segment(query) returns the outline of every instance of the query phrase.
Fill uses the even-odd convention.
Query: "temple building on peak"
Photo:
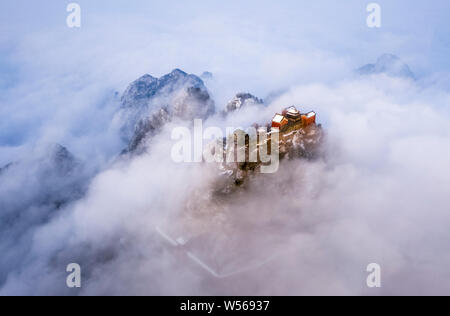
[[[312,125],[316,124],[316,112],[311,112],[303,114],[294,106],[292,106],[282,111],[282,114],[277,113],[272,120],[272,128],[279,128],[280,132],[285,133]]]

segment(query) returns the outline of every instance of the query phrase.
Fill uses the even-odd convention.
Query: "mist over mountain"
[[[209,72],[210,71],[207,71],[203,72],[201,76],[199,77],[203,80],[212,80],[214,77],[213,73]]]
[[[401,77],[406,78],[415,79],[415,76],[408,65],[403,62],[398,56],[391,54],[382,54],[377,60],[375,64],[369,64],[365,65],[356,71],[361,75],[387,74],[387,75],[395,77]]]
[[[249,93],[238,93],[227,105],[224,111],[226,113],[224,114],[240,110],[243,107],[250,105],[263,105],[264,103],[262,99],[260,99]]]
[[[13,165],[13,163],[9,163],[4,166],[0,168],[0,175],[8,169]]]
[[[448,239],[448,162],[450,143],[448,93],[434,86],[424,86],[403,76],[377,76],[389,70],[394,58],[369,67],[371,75],[331,82],[315,82],[291,85],[263,100],[250,93],[238,93],[221,81],[220,74],[208,79],[208,86],[198,77],[178,69],[158,78],[147,74],[128,85],[121,98],[119,108],[111,120],[111,126],[119,126],[120,136],[113,127],[103,129],[97,143],[107,145],[123,139],[129,155],[122,155],[119,149],[97,169],[90,159],[79,159],[73,147],[36,145],[36,149],[14,159],[0,170],[0,249],[4,255],[0,265],[0,294],[116,295],[121,294],[243,295],[380,294],[450,293],[449,282],[436,282],[427,276],[439,275],[442,280],[448,279],[450,258],[442,240]],[[170,158],[172,128],[180,126],[192,128],[192,119],[203,118],[205,126],[244,128],[256,123],[263,127],[278,113],[294,104],[303,112],[315,111],[326,135],[317,154],[314,149],[319,131],[295,133],[283,143],[283,158],[278,173],[265,175],[253,171],[251,165],[222,166],[215,164],[177,164]],[[365,287],[367,263],[380,262],[385,278],[393,281],[374,291]],[[67,263],[78,262],[83,268],[83,285],[81,289],[68,289],[65,283]],[[223,278],[218,277],[179,251],[170,241],[187,245],[197,259],[211,264]],[[221,90],[228,91],[224,102],[216,102],[213,97]],[[109,115],[116,108],[108,103],[100,109]],[[90,145],[76,142],[78,151]],[[395,74],[408,73],[402,65]],[[164,239],[158,228],[170,237]],[[77,129],[78,138],[84,130]]]
[[[37,148],[33,157],[10,163],[1,169],[0,178],[2,182],[2,193],[9,194],[13,189],[24,190],[24,196],[32,194],[28,199],[23,198],[16,202],[20,204],[20,208],[26,208],[26,203],[41,203],[45,204],[49,203],[62,204],[70,200],[80,188],[75,183],[82,178],[83,172],[83,164],[71,153],[64,147],[58,144]],[[23,177],[22,181],[15,183],[15,186],[8,186],[13,183],[8,181],[8,177],[14,177],[19,174]],[[33,195],[34,190],[26,187],[36,185],[39,190],[38,195]],[[7,205],[2,204],[3,210],[11,210]],[[0,201],[3,202],[9,200],[5,198]]]
[[[380,0],[382,27],[373,29],[366,24],[368,1],[271,1],[267,0],[191,1],[80,1],[82,28],[67,28],[66,3],[52,0],[0,1],[0,234],[0,295],[252,295],[450,295],[450,195],[450,82],[449,1]],[[250,164],[176,163],[172,158],[174,128],[183,127],[192,132],[193,118],[203,118],[203,128],[242,130],[252,125],[264,128],[276,114],[293,105],[303,113],[315,111],[323,133],[318,154],[310,156],[318,134],[293,133],[283,145],[285,154],[275,174],[261,174]],[[67,264],[78,263],[83,271],[80,289],[67,288]],[[381,288],[367,288],[367,265],[375,262],[381,266]],[[237,92],[250,92],[250,98]],[[214,140],[203,139],[204,146]]]
[[[33,156],[10,164],[6,168],[2,168],[0,172],[0,249],[3,253],[0,265],[0,283],[4,283],[11,271],[20,267],[24,264],[23,260],[31,246],[33,235],[36,229],[52,220],[58,213],[63,212],[65,207],[72,202],[83,197],[88,187],[89,175],[80,161],[64,147],[59,144],[55,144],[36,149]]]
[[[134,82],[128,87],[121,98],[122,106],[117,118],[122,124],[122,134],[124,139],[129,143],[127,151],[132,152],[138,149],[146,138],[155,134],[168,122],[177,119],[188,121],[195,118],[204,119],[215,113],[214,103],[209,94],[202,80],[198,77],[192,74],[188,74],[181,70],[175,69],[170,73],[159,78],[155,78],[149,75],[145,75]]]

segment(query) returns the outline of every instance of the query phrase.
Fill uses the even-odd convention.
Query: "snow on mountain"
[[[227,105],[225,109],[225,113],[229,113],[232,112],[237,111],[247,105],[251,104],[262,105],[264,101],[256,97],[249,93],[238,93]]]
[[[123,139],[129,144],[126,152],[132,152],[136,151],[147,137],[156,134],[163,125],[175,118],[186,120],[192,120],[196,118],[205,119],[215,112],[214,102],[203,82],[200,78],[194,75],[185,73],[177,68],[170,73],[159,78],[155,78],[149,75],[145,75],[132,83],[126,90],[121,98],[122,106],[116,118],[120,121]]]
[[[393,77],[399,77],[415,79],[415,76],[408,65],[402,62],[400,58],[392,54],[384,54],[378,58],[375,64],[368,64],[358,69],[357,72],[361,75],[367,75],[378,74],[383,73]]]

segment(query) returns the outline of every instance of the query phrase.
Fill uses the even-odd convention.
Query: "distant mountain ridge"
[[[37,157],[39,164],[41,170],[45,170],[45,174],[53,173],[59,176],[67,176],[74,171],[74,170],[82,165],[70,151],[65,147],[59,144],[54,144],[46,147],[43,153],[44,154],[40,153],[41,157]],[[14,168],[22,165],[26,161],[14,161],[16,162],[11,162],[0,168],[0,175]]]
[[[226,113],[237,111],[246,106],[250,104],[262,105],[264,102],[263,100],[249,93],[238,93],[227,105],[224,111],[226,115]]]
[[[393,77],[399,77],[406,78],[415,79],[415,76],[408,65],[401,60],[398,56],[391,54],[383,54],[377,59],[376,63],[372,64],[368,64],[356,70],[357,73],[361,75],[368,75],[379,74],[383,73]]]
[[[4,210],[0,216],[0,221],[6,221],[11,216],[15,216],[29,212],[35,207],[48,206],[44,208],[50,213],[60,207],[60,206],[75,200],[83,196],[88,184],[88,176],[83,164],[71,153],[65,147],[57,144],[39,148],[31,159],[26,158],[8,164],[0,170],[0,209]],[[21,193],[21,200],[12,200],[5,198],[14,192]],[[14,178],[14,182],[9,180]],[[44,213],[41,216],[46,217]],[[0,223],[0,231],[2,226]]]
[[[7,164],[2,167],[0,167],[0,175],[9,169],[13,164],[14,163],[9,163]]]

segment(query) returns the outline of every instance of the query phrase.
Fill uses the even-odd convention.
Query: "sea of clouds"
[[[236,9],[238,3],[181,5],[156,2],[153,8],[138,2],[122,13],[120,3],[108,8],[80,1],[85,22],[79,31],[65,27],[65,5],[44,1],[34,9],[50,18],[45,22],[25,17],[18,8],[28,5],[20,1],[18,5],[2,4],[2,17],[10,31],[1,34],[0,127],[0,167],[16,160],[21,163],[0,175],[0,294],[88,295],[105,294],[263,295],[342,294],[449,294],[450,196],[450,97],[446,62],[438,56],[449,47],[436,43],[448,27],[439,17],[445,3],[437,1],[434,12],[420,27],[404,18],[393,19],[402,12],[404,6],[386,3],[386,28],[375,32],[366,27],[364,6],[353,0],[347,6],[288,3],[284,6],[244,4],[245,10]],[[251,249],[273,259],[257,269],[226,279],[214,278],[168,246],[154,230],[163,220],[182,217],[188,203],[196,203],[199,213],[215,217],[211,192],[216,174],[214,167],[197,164],[176,164],[170,160],[172,123],[153,139],[146,154],[128,159],[117,159],[124,146],[113,118],[120,105],[117,91],[121,94],[128,84],[146,72],[158,77],[176,67],[200,75],[205,69],[214,72],[214,78],[205,81],[220,111],[238,91],[249,91],[260,97],[270,96],[266,107],[249,107],[224,119],[213,115],[204,126],[248,126],[255,122],[264,123],[283,108],[294,104],[304,111],[315,110],[326,134],[323,157],[314,161],[284,161],[276,174],[255,178],[248,190],[219,205],[236,225],[232,230],[234,240],[256,239]],[[74,195],[74,201],[59,208],[34,201],[50,190],[67,197],[73,182],[53,175],[39,181],[47,146],[56,142],[66,146],[85,166],[75,178],[86,184],[82,197]],[[357,77],[352,71],[387,51],[399,54],[419,76],[417,81],[380,75]],[[81,290],[66,287],[66,265],[73,262],[81,264],[83,280]],[[366,266],[374,261],[382,266],[382,289],[368,289]],[[247,228],[254,223],[278,233],[279,239],[270,244]],[[410,14],[419,15],[420,3]],[[349,18],[361,13],[360,21]],[[241,245],[231,249],[239,254]],[[209,225],[208,219],[199,224]]]

